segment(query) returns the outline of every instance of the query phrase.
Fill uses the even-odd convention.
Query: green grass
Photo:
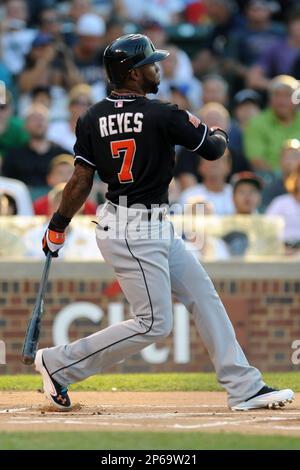
[[[80,391],[109,391],[115,388],[120,391],[218,391],[222,390],[216,380],[215,374],[211,373],[159,373],[157,374],[109,374],[94,376],[82,382],[73,385],[70,389]],[[17,375],[13,376],[3,375],[0,378],[0,390],[9,390],[28,391],[35,390],[41,387],[41,378],[37,375]],[[300,392],[300,379],[299,372],[289,372],[285,373],[265,373],[263,377],[267,384],[282,388],[292,388],[295,392]]]
[[[36,432],[27,433],[23,432],[13,432],[11,433],[1,433],[0,438],[0,450],[48,449],[67,450],[108,450],[122,450],[133,449],[140,450],[177,449],[184,450],[188,449],[195,450],[237,449],[250,450],[275,450],[279,449],[292,450],[300,450],[300,440],[296,437],[274,436],[261,436],[220,433],[214,434],[195,432],[178,433],[146,432],[47,432],[40,433]]]
[[[279,449],[300,450],[300,437],[278,436],[261,436],[226,433],[176,432],[169,433],[157,432],[42,432],[2,432],[0,436],[0,450],[29,449],[86,449],[90,450],[145,449],[177,449],[184,450],[247,449],[272,450]],[[160,374],[109,374],[95,376],[72,386],[72,390],[89,391],[110,391],[114,388],[120,391],[214,391],[223,390],[217,383],[214,373],[162,373]],[[0,380],[0,390],[8,390],[29,391],[41,388],[41,378],[37,375],[19,375],[15,376],[1,375]],[[267,383],[281,388],[293,388],[296,392],[300,391],[299,372],[291,372],[287,373],[264,373],[264,378]]]

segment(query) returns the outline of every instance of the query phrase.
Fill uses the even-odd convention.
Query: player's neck
[[[119,96],[145,96],[145,93],[139,88],[138,87],[135,89],[132,87],[131,89],[125,88],[120,88],[112,90],[111,94]]]

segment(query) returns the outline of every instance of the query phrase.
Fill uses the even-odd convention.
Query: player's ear
[[[139,80],[141,76],[141,72],[138,68],[136,69],[132,69],[130,72],[130,79],[134,81],[139,81]]]

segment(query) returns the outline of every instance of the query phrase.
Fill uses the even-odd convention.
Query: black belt
[[[139,217],[141,221],[148,222],[146,221],[151,221],[153,216],[154,221],[155,220],[159,220],[161,223],[163,219],[165,214],[165,209],[161,209],[161,210],[157,215],[157,209],[155,210],[151,209],[147,210],[142,210],[141,208],[140,213],[138,208],[131,208],[136,211],[136,215],[133,215],[132,218],[134,219],[137,217]],[[108,212],[115,214],[118,209],[118,205],[116,205],[108,201],[107,208]],[[121,206],[119,207],[123,207],[125,206]]]

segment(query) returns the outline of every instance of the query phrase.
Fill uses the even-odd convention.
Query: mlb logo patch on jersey
[[[200,119],[188,111],[186,111],[188,115],[189,119],[189,120],[196,128],[200,125],[201,121]]]
[[[123,108],[123,101],[121,100],[119,100],[115,102],[114,105],[115,108]]]

